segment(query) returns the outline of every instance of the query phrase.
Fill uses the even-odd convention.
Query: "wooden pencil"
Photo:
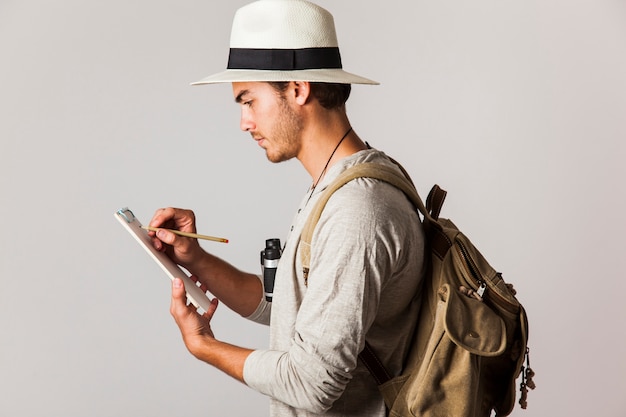
[[[193,238],[206,240],[224,243],[228,243],[228,239],[199,234],[180,231],[171,229],[151,227],[149,226],[141,226],[143,229],[151,231],[166,230],[173,233],[181,236]]]

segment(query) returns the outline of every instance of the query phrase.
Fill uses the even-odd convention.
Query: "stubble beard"
[[[282,162],[296,157],[300,148],[300,140],[299,140],[303,125],[302,118],[292,109],[284,98],[280,98],[281,105],[279,110],[280,114],[274,126],[271,147],[266,149],[266,155],[268,160],[274,163]]]

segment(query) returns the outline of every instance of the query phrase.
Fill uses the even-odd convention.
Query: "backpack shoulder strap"
[[[390,166],[377,163],[362,163],[349,168],[342,173],[326,188],[314,207],[303,228],[300,240],[300,249],[304,275],[305,285],[308,285],[308,275],[310,267],[310,258],[311,242],[314,230],[324,208],[333,193],[347,183],[357,178],[365,177],[377,179],[387,182],[403,191],[420,213],[426,218],[434,221],[421,199],[411,181],[404,174],[400,173]]]

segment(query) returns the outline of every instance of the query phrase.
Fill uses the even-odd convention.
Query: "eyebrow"
[[[243,100],[243,96],[247,94],[249,94],[249,90],[245,89],[239,93],[235,99],[236,104],[237,103],[241,103]]]

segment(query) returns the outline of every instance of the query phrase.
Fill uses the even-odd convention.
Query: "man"
[[[297,158],[313,180],[293,221],[277,269],[272,303],[265,300],[262,277],[241,270],[206,252],[195,241],[164,230],[152,234],[155,246],[192,272],[195,278],[216,297],[204,316],[186,305],[184,288],[180,279],[173,282],[171,311],[190,353],[271,398],[271,416],[385,416],[386,410],[375,381],[357,357],[367,340],[391,374],[400,373],[419,304],[416,294],[424,261],[414,254],[423,253],[423,238],[420,220],[408,199],[397,189],[384,182],[364,178],[351,181],[333,195],[323,212],[313,235],[309,281],[303,279],[299,242],[302,226],[323,190],[346,168],[362,162],[377,162],[396,167],[383,153],[369,148],[351,127],[345,108],[352,83],[376,84],[371,80],[343,71],[332,16],[326,10],[303,0],[261,0],[239,9],[234,17],[228,69],[195,84],[232,82],[234,99],[241,107],[241,129],[250,133],[272,163]],[[219,300],[242,316],[270,326],[270,350],[248,350],[218,340],[209,326]],[[166,207],[156,212],[149,225],[195,232],[194,212]]]

